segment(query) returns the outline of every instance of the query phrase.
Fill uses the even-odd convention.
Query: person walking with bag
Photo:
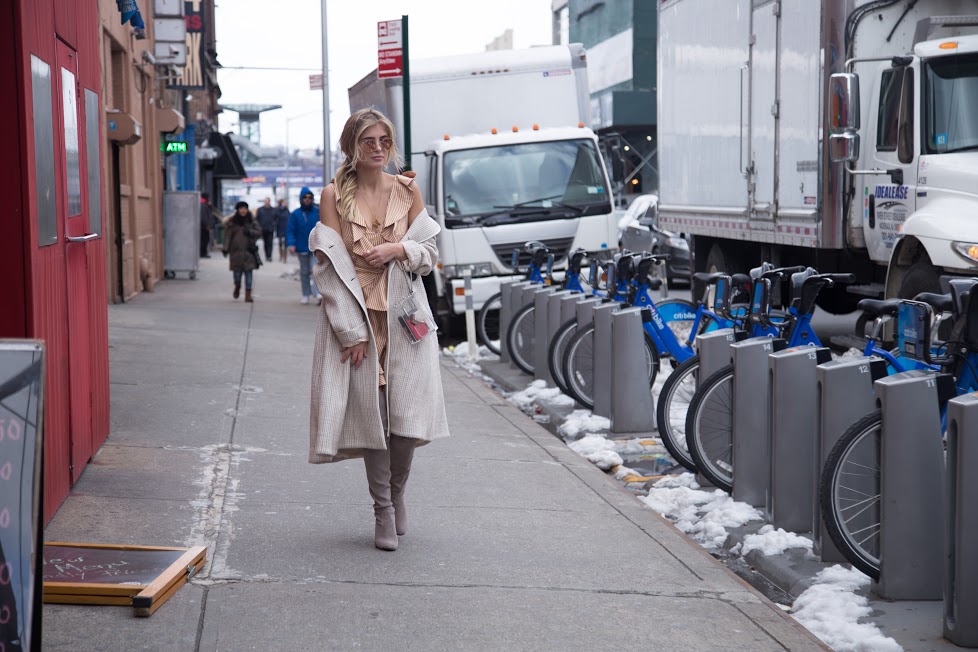
[[[449,435],[440,373],[438,344],[421,277],[434,271],[439,256],[435,237],[441,228],[426,212],[419,188],[411,177],[386,174],[383,168],[398,161],[393,124],[377,110],[365,109],[352,114],[341,133],[340,148],[347,158],[321,196],[321,219],[309,235],[309,248],[315,255],[314,279],[323,296],[313,360],[309,462],[319,464],[363,457],[374,510],[374,545],[381,550],[395,551],[408,527],[405,493],[415,448]]]
[[[236,204],[234,214],[226,218],[224,225],[224,236],[223,253],[224,257],[229,259],[229,269],[233,272],[234,283],[233,298],[237,299],[240,295],[242,275],[245,283],[245,302],[253,302],[252,292],[253,286],[253,271],[259,267],[257,240],[261,235],[261,231],[250,212],[248,203],[241,201]]]
[[[274,245],[274,238],[277,219],[276,218],[276,209],[271,206],[271,199],[265,198],[262,206],[257,209],[256,214],[256,219],[261,229],[261,235],[264,247],[265,257],[265,262],[271,262]]]

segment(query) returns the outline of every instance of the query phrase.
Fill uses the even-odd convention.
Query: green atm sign
[[[188,149],[188,143],[185,141],[162,141],[160,145],[161,152],[169,154],[176,153],[187,153]]]

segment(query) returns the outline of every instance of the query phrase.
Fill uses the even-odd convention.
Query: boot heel
[[[386,508],[382,510],[375,512],[375,547],[382,550],[389,551],[395,551],[398,547],[398,540],[394,520],[394,513],[393,508]]]

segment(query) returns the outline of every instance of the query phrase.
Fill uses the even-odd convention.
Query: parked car
[[[691,263],[689,243],[683,235],[664,230],[658,225],[658,197],[654,194],[644,194],[636,197],[622,214],[618,222],[619,234],[618,233],[619,246],[634,251],[649,251],[653,253],[669,254],[670,258],[666,265],[666,276],[670,287],[678,283],[689,284]]]

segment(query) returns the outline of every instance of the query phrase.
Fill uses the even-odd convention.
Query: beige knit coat
[[[323,299],[317,328],[312,375],[309,462],[326,463],[364,456],[364,450],[387,448],[379,409],[378,358],[374,335],[368,321],[363,294],[350,255],[340,234],[319,222],[310,234],[309,251],[322,251],[328,260],[313,268],[313,276]],[[410,343],[391,309],[388,314],[389,342],[387,352],[386,377],[390,433],[414,439],[421,445],[449,435],[440,375],[438,341],[433,333],[416,344]],[[421,277],[434,270],[438,256],[435,237],[441,228],[424,210],[414,221],[401,241],[407,255],[407,261],[390,263],[388,267],[388,306],[394,307],[414,289],[422,299],[425,295]],[[358,369],[340,361],[341,349],[363,341],[368,341],[368,354]]]

